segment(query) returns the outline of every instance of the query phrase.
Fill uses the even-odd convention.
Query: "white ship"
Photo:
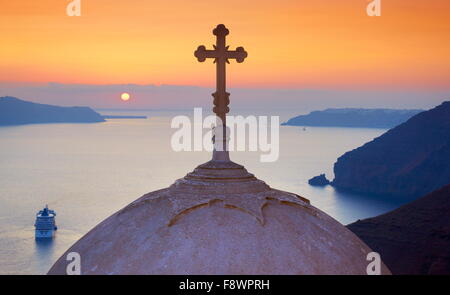
[[[55,219],[56,213],[52,210],[48,209],[48,208],[47,204],[46,207],[42,210],[41,210],[37,213],[35,225],[35,238],[37,239],[48,238],[53,238],[56,230],[57,230],[57,227],[55,223]]]

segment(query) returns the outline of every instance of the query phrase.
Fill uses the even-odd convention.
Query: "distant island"
[[[35,103],[26,101],[13,97],[0,97],[0,126],[46,123],[86,123],[105,122],[104,118],[98,113],[88,107],[65,107]]]
[[[430,110],[419,113],[404,123],[388,131],[379,137],[352,151],[346,153],[338,159],[334,166],[335,178],[332,183],[334,187],[344,190],[365,194],[383,195],[401,198],[412,199],[422,196],[450,183],[450,100]]]
[[[147,116],[142,116],[124,115],[103,115],[101,116],[105,119],[147,119]]]
[[[413,116],[423,111],[424,110],[407,110],[385,109],[369,109],[347,108],[332,108],[321,111],[314,111],[306,115],[301,115],[290,119],[281,125],[290,126],[306,126],[329,127],[342,127],[365,128],[384,128],[386,129],[394,127],[406,121]]]
[[[393,274],[425,275],[430,274],[450,274],[450,184],[438,190],[390,212],[377,217],[360,220],[347,226],[352,231],[372,249],[380,254],[384,263],[389,267]]]

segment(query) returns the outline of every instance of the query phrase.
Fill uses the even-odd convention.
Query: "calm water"
[[[44,274],[64,251],[85,233],[102,220],[145,193],[168,186],[201,163],[210,160],[210,154],[206,152],[172,152],[170,145],[170,139],[173,132],[169,127],[173,112],[146,112],[151,117],[146,120],[117,119],[97,124],[58,124],[32,125],[0,128],[0,274]],[[332,179],[332,167],[338,156],[382,134],[384,130],[369,129],[317,128],[281,127],[280,138],[280,159],[274,163],[260,163],[258,152],[235,152],[231,154],[233,160],[242,164],[259,178],[267,181],[272,187],[297,193],[311,200],[313,205],[323,210],[344,224],[391,210],[399,205],[376,198],[339,193],[331,187],[315,188],[308,185],[306,180],[323,172]],[[55,239],[49,243],[36,243],[34,239],[34,214],[46,204],[57,212],[57,224],[59,228]],[[291,116],[284,113],[283,120]]]

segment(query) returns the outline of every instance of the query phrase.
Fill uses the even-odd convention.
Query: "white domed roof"
[[[81,256],[81,274],[288,274],[366,274],[366,256],[371,251],[359,238],[337,221],[311,205],[309,201],[294,194],[273,189],[247,172],[245,168],[232,162],[218,162],[212,161],[200,166],[194,171],[168,188],[146,194],[105,220],[72,246],[52,267],[48,274],[65,274],[68,263],[65,258],[69,252],[78,252]],[[383,264],[382,272],[389,275],[389,271]]]

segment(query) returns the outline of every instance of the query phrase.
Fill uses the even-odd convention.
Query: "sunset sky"
[[[66,15],[67,0],[0,0],[0,34],[2,38],[0,49],[0,83],[11,86],[17,83],[38,84],[53,82],[71,84],[152,84],[189,85],[210,87],[214,85],[214,67],[210,62],[199,64],[192,53],[200,45],[212,46],[214,39],[211,31],[218,23],[224,23],[232,31],[227,40],[230,47],[243,46],[250,55],[243,64],[232,63],[228,68],[228,80],[231,87],[278,88],[348,89],[352,90],[397,89],[441,91],[450,89],[450,0],[382,0],[382,17],[369,17],[366,13],[367,0],[260,0],[256,1],[174,0],[82,0],[81,17],[70,17]]]

